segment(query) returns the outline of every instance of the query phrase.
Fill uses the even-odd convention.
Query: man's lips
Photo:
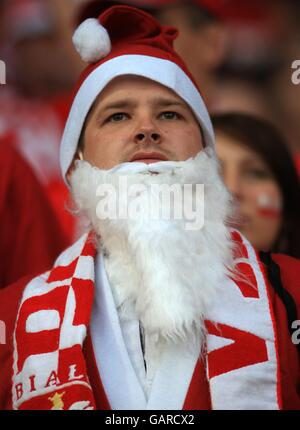
[[[154,152],[149,153],[143,152],[144,153],[139,153],[134,155],[130,161],[131,162],[142,162],[146,164],[150,164],[152,163],[164,161],[168,161],[168,158],[162,154]]]
[[[139,159],[133,161],[144,163],[147,164],[150,164],[160,162],[164,160],[160,159],[156,159],[148,158],[146,159]]]

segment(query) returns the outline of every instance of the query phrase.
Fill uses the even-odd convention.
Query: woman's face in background
[[[221,166],[221,170],[225,184],[233,196],[237,207],[237,218],[234,226],[259,250],[268,251],[276,241],[278,237],[282,223],[282,216],[281,212],[282,200],[281,192],[277,183],[269,167],[259,155],[241,142],[232,138],[221,132],[216,131],[216,150]]]

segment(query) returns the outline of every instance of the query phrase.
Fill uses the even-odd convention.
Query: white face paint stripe
[[[280,198],[273,196],[266,192],[262,192],[258,194],[256,201],[258,208],[263,209],[272,209],[280,211],[282,207],[282,202]]]

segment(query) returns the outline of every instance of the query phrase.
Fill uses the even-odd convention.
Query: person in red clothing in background
[[[68,242],[41,185],[36,178],[31,168],[11,144],[11,140],[9,136],[0,139],[0,229],[0,289],[27,275],[32,275],[41,273],[54,263],[55,259],[62,250],[67,246]]]
[[[106,10],[97,18],[86,19],[73,35],[74,46],[88,65],[79,80],[61,142],[60,159],[62,174],[69,186],[78,209],[89,221],[88,231],[58,257],[52,269],[32,279],[20,280],[0,292],[0,319],[6,323],[7,343],[0,348],[0,408],[22,410],[158,409],[163,410],[200,409],[300,409],[300,366],[299,343],[294,325],[300,310],[299,260],[283,255],[259,254],[242,234],[227,225],[234,215],[231,198],[221,178],[215,151],[215,140],[211,120],[196,81],[172,45],[178,34],[176,28],[162,25],[149,14],[130,6],[115,6]]]
[[[59,162],[59,144],[71,101],[71,90],[78,74],[82,68],[82,64],[70,48],[70,37],[66,30],[71,27],[71,19],[65,10],[67,6],[65,2],[48,0],[11,0],[0,3],[1,34],[0,39],[0,57],[6,64],[7,75],[6,84],[0,87],[0,137],[8,133],[14,136],[14,146],[32,168],[38,180],[45,189],[47,197],[60,223],[69,244],[76,236],[76,227],[74,223],[74,219],[66,209],[68,192],[60,175]]]

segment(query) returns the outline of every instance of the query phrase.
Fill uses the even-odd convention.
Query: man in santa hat
[[[0,345],[0,409],[195,409],[283,409],[299,407],[299,354],[297,348],[297,311],[300,299],[297,283],[300,274],[298,261],[286,257],[264,255],[265,267],[253,247],[236,231],[229,230],[228,223],[232,214],[230,197],[220,178],[214,150],[214,137],[210,119],[200,93],[189,71],[171,47],[178,32],[173,28],[162,26],[151,16],[140,10],[127,6],[115,6],[103,12],[99,18],[86,21],[75,32],[74,43],[83,58],[90,63],[79,82],[61,143],[61,164],[62,172],[71,189],[79,212],[84,214],[89,223],[88,232],[60,256],[51,270],[32,280],[23,280],[14,285],[14,296],[9,287],[0,294],[0,318],[6,325],[6,345]]]

